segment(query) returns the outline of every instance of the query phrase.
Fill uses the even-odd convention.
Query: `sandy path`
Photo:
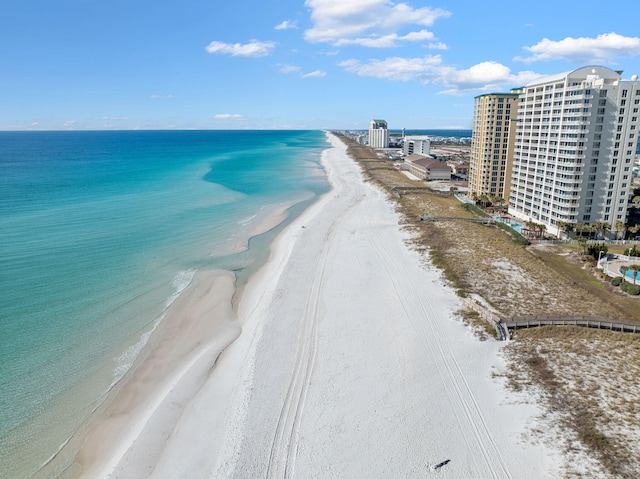
[[[459,301],[452,291],[444,287],[437,271],[420,265],[421,257],[405,246],[406,235],[399,230],[397,216],[383,194],[363,182],[357,166],[345,155],[343,143],[332,137],[333,148],[325,152],[325,162],[334,189],[309,209],[278,238],[269,263],[249,282],[237,314],[244,327],[239,339],[223,353],[206,383],[184,409],[184,413],[166,441],[163,452],[147,465],[142,459],[118,469],[118,477],[137,477],[131,471],[148,470],[151,477],[235,477],[239,478],[328,477],[423,477],[437,474],[441,477],[514,478],[554,477],[558,452],[525,441],[536,408],[506,394],[499,379],[491,379],[491,373],[502,369],[497,342],[480,342],[453,316]]]

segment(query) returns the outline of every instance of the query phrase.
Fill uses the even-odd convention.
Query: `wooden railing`
[[[629,333],[640,333],[640,322],[628,320],[615,319],[598,317],[572,316],[531,316],[527,317],[518,317],[502,319],[499,324],[506,334],[511,330],[552,325],[568,325],[594,328]]]

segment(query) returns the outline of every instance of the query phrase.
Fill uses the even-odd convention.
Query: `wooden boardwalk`
[[[509,332],[518,329],[554,325],[574,326],[587,327],[629,333],[640,333],[640,322],[633,321],[598,317],[577,316],[573,317],[545,316],[532,316],[528,317],[522,317],[503,319],[496,325],[503,331],[500,333],[501,339],[505,339],[511,336]]]
[[[422,222],[427,221],[460,221],[476,223],[494,225],[496,224],[496,220],[491,217],[467,218],[469,217],[436,217],[425,214],[421,214],[418,220]]]

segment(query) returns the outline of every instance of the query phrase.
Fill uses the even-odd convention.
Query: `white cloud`
[[[264,42],[256,40],[251,40],[249,43],[243,44],[236,43],[234,44],[216,41],[211,42],[206,48],[206,51],[213,54],[224,54],[233,56],[256,57],[263,57],[269,55],[275,47],[276,43],[268,41]]]
[[[441,42],[437,42],[439,43],[428,43],[430,44],[426,45],[426,48],[434,50],[448,50],[448,46],[445,44]]]
[[[150,98],[155,100],[158,99],[172,99],[173,97],[174,96],[170,94],[168,95],[151,95]]]
[[[364,63],[354,59],[342,62],[338,64],[347,71],[357,75],[399,81],[414,81],[424,84],[439,85],[446,88],[439,93],[446,94],[460,94],[464,92],[484,92],[496,89],[506,89],[523,85],[540,76],[534,72],[526,71],[515,74],[511,72],[509,68],[497,62],[483,62],[463,70],[459,70],[454,67],[443,65],[441,55],[432,55],[419,58],[409,58],[393,57],[382,60],[370,60]]]
[[[102,118],[103,120],[114,121],[125,121],[129,120],[129,117],[123,116],[124,117],[112,116],[103,116]]]
[[[311,72],[302,75],[303,78],[313,78],[322,77],[326,76],[326,72],[318,70]]]
[[[348,38],[339,39],[333,43],[334,46],[355,45],[376,48],[389,48],[398,46],[399,42],[416,42],[433,39],[434,37],[433,33],[425,30],[423,30],[416,32],[410,32],[408,35],[400,36],[395,33],[382,36],[361,37],[348,39]]]
[[[293,65],[283,64],[279,64],[278,66],[280,72],[286,74],[299,72],[301,69],[300,67]]]
[[[292,21],[285,20],[279,24],[274,27],[275,30],[281,30],[296,29],[297,27],[297,23],[296,21],[290,22]]]
[[[408,41],[419,41],[415,37],[430,35],[429,39],[433,39],[433,34],[424,30],[410,33],[402,37],[397,35],[397,30],[410,25],[431,26],[438,18],[451,16],[450,11],[425,7],[415,9],[404,3],[395,4],[387,0],[306,0],[305,4],[311,9],[312,28],[305,32],[305,39],[314,43],[324,42],[336,45],[358,44],[364,46],[386,46],[381,39],[385,38],[394,47],[399,40]],[[396,35],[394,43],[391,39],[390,35]]]
[[[217,120],[244,120],[247,118],[242,115],[238,114],[230,114],[226,113],[224,114],[215,114],[213,118]]]
[[[613,58],[640,56],[640,37],[626,37],[612,32],[599,35],[595,38],[582,37],[578,38],[568,37],[559,41],[553,41],[545,38],[537,44],[523,48],[534,55],[527,57],[516,57],[515,59],[528,63],[551,60],[566,60],[578,63],[586,62],[603,63],[611,63]]]

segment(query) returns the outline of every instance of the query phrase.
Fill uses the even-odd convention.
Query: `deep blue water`
[[[158,319],[172,298],[187,286],[195,271],[204,267],[222,267],[240,271],[241,282],[265,260],[268,245],[276,230],[252,240],[248,252],[233,254],[228,246],[270,206],[297,204],[290,209],[290,219],[328,188],[319,163],[321,151],[327,147],[325,133],[317,131],[107,131],[101,132],[0,132],[0,392],[0,471],[10,471],[9,477],[25,477],[56,450],[47,451],[48,444],[59,446],[92,410],[108,388],[127,370],[143,343],[141,339]],[[34,446],[34,437],[52,436],[40,446]]]
[[[424,135],[440,137],[465,138],[472,138],[472,130],[444,129],[406,129],[405,132],[406,135]],[[390,133],[394,135],[400,135],[402,132],[402,130],[390,130]]]

